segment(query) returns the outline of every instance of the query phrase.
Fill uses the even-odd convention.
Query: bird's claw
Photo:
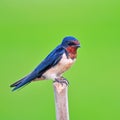
[[[61,84],[63,87],[63,83],[65,83],[68,87],[69,83],[68,80],[64,79],[66,78],[61,77],[60,79],[56,78],[55,81],[52,82],[57,82]]]

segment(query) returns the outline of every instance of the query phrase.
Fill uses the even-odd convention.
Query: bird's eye
[[[76,44],[72,42],[71,42],[70,42],[67,44],[71,46]]]

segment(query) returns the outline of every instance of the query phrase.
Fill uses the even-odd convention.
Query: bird
[[[75,37],[71,36],[65,36],[62,41],[54,50],[50,52],[46,58],[29,74],[24,77],[16,82],[10,85],[10,87],[14,88],[11,90],[14,91],[34,81],[45,80],[51,79],[54,81],[52,82],[57,82],[63,84],[64,82],[67,86],[69,83],[66,78],[63,77],[63,73],[69,69],[73,64],[76,60],[77,56],[77,50],[80,46],[80,43]]]

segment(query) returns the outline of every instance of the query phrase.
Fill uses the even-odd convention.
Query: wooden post
[[[54,88],[55,101],[56,111],[56,120],[69,120],[69,116],[68,105],[68,86],[64,83],[62,84],[58,82],[54,82],[53,84]]]

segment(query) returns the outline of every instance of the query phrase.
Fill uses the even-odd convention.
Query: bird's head
[[[71,36],[68,36],[64,38],[61,45],[66,48],[67,47],[72,47],[79,48],[80,47],[80,43],[76,38]]]

